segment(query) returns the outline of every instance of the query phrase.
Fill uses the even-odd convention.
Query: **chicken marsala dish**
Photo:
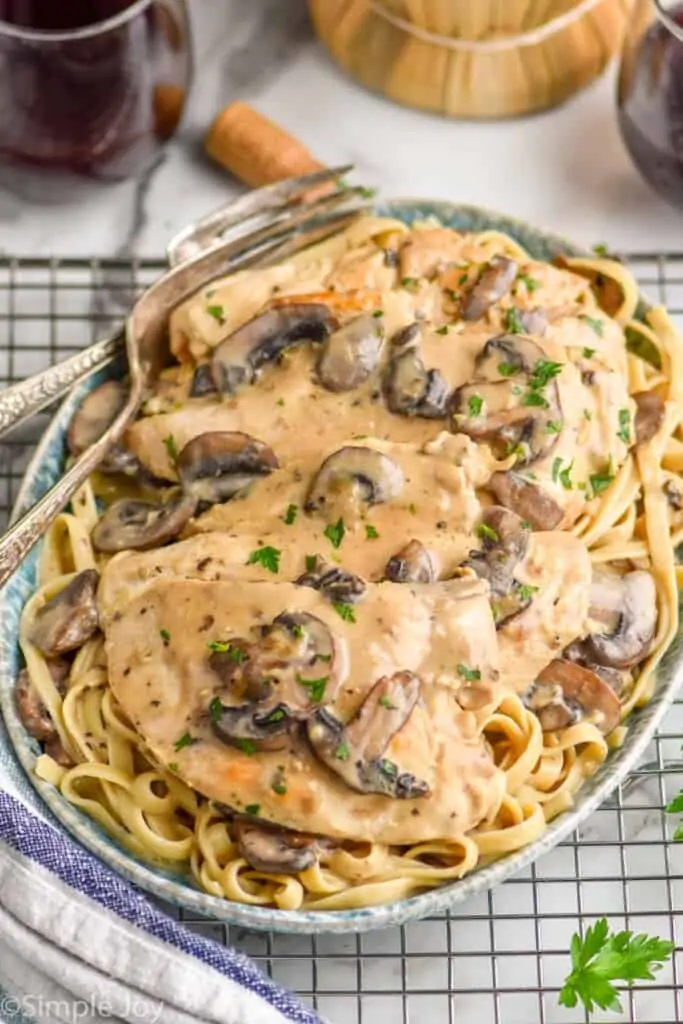
[[[45,538],[39,590],[23,612],[21,642],[26,662],[16,690],[22,721],[44,748],[35,770],[142,859],[186,867],[207,893],[245,903],[336,910],[398,900],[453,879],[536,838],[624,736],[628,713],[652,693],[655,667],[678,627],[674,548],[683,534],[682,349],[663,309],[636,321],[636,284],[622,265],[606,258],[534,260],[510,237],[365,216],[344,232],[275,266],[247,270],[214,282],[175,309],[169,323],[173,359],[124,437]],[[127,388],[114,379],[88,394],[72,421],[67,442],[75,455],[101,435],[123,405]]]

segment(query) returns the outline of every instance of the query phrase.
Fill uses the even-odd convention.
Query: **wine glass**
[[[0,184],[19,194],[44,201],[59,199],[81,189],[87,181],[118,180],[138,175],[151,165],[165,141],[175,133],[182,115],[192,75],[189,17],[185,0],[0,0]]]
[[[683,208],[683,0],[634,0],[631,17],[625,40],[617,93],[619,125],[625,145],[642,176],[671,204]]]

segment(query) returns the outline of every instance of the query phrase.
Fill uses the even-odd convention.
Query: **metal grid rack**
[[[568,949],[572,933],[604,914],[615,928],[627,927],[679,941],[675,957],[653,984],[623,994],[623,1016],[595,1013],[593,1021],[683,1022],[683,995],[679,979],[683,973],[683,918],[683,847],[671,842],[675,824],[663,809],[683,784],[683,697],[671,711],[639,770],[574,836],[514,879],[448,913],[403,928],[360,936],[322,937],[263,935],[180,914],[189,927],[220,941],[234,944],[253,956],[277,981],[298,992],[334,1024],[417,1024],[579,1024],[589,1019],[582,1012],[558,1007],[557,994],[569,967]],[[132,296],[161,273],[164,264],[154,261],[120,261],[0,259],[0,388],[69,355],[102,334],[128,307]],[[683,253],[655,255],[633,254],[625,258],[651,299],[666,303],[683,328]],[[47,412],[0,443],[0,527],[1,531],[31,453],[50,416]]]

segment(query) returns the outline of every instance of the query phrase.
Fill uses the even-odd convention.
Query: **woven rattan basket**
[[[362,84],[398,102],[455,117],[492,118],[518,115],[559,104],[599,75],[619,47],[631,0],[309,0],[314,26],[337,62]]]

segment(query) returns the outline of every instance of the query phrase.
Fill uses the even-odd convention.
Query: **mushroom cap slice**
[[[338,602],[346,604],[354,604],[362,600],[366,590],[365,581],[358,576],[346,570],[336,567],[327,567],[323,565],[315,570],[304,574],[295,581],[297,585],[311,587],[321,592],[332,602]]]
[[[189,397],[193,398],[198,397],[203,397],[209,394],[216,394],[217,390],[213,375],[211,363],[201,363],[196,368],[191,383]]]
[[[651,440],[659,430],[664,419],[665,407],[663,399],[656,391],[642,391],[633,395],[637,408],[635,419],[635,435],[637,444],[643,444]]]
[[[496,472],[490,478],[488,486],[499,503],[517,514],[535,530],[550,531],[555,529],[563,519],[563,511],[553,498],[549,495],[536,483],[527,479],[512,469],[505,472]]]
[[[560,366],[546,359],[544,353],[532,339],[518,335],[504,335],[489,340],[477,357],[473,379],[452,392],[450,403],[454,431],[466,434],[476,441],[487,441],[499,457],[506,457],[514,451],[518,466],[524,466],[549,453],[558,441],[559,431],[548,431],[548,425],[563,422],[556,379]]]
[[[657,596],[655,583],[651,574],[644,570],[635,570],[623,576],[595,570],[591,590],[590,618],[604,625],[604,630],[591,633],[583,642],[588,659],[596,664],[619,669],[628,668],[640,662],[650,650],[655,633],[657,621]]]
[[[395,672],[391,677],[383,677],[373,686],[353,719],[345,726],[330,712],[322,707],[307,723],[307,737],[316,756],[350,788],[362,793],[377,793],[396,799],[410,799],[427,796],[430,790],[427,782],[401,770],[394,762],[382,757],[393,737],[407,722],[419,698],[420,680],[413,672]]]
[[[482,538],[483,551],[474,551],[464,564],[475,572],[480,579],[485,579],[489,583],[491,594],[491,608],[497,629],[525,610],[531,602],[531,597],[523,591],[522,587],[514,577],[514,572],[518,564],[525,556],[528,545],[529,531],[515,513],[499,506],[489,506],[482,512],[482,523],[479,531]]]
[[[317,303],[305,304],[293,304],[270,309],[254,318],[239,328],[218,345],[214,351],[212,362],[212,372],[215,383],[220,393],[233,393],[241,386],[252,382],[258,370],[266,363],[275,360],[287,347],[306,341],[322,341],[339,326],[337,319],[325,305]]]
[[[384,329],[379,319],[366,313],[353,319],[327,336],[318,362],[317,371],[320,382],[329,390],[335,392],[342,392],[354,389],[367,380],[379,364],[385,336]]]
[[[68,450],[74,455],[79,455],[98,441],[109,428],[126,404],[127,392],[125,385],[120,381],[110,380],[89,392],[80,404],[70,423],[67,435]],[[126,449],[120,442],[111,447],[99,466],[100,471],[106,473],[123,473],[130,476],[137,475],[142,469],[140,462],[134,454]]]
[[[194,514],[197,502],[193,496],[178,492],[163,504],[133,499],[123,499],[110,506],[96,524],[91,535],[92,542],[97,551],[111,553],[126,550],[146,550],[160,546],[176,538],[186,524]]]
[[[572,661],[564,659],[556,659],[544,668],[524,698],[525,705],[535,712],[544,731],[552,731],[566,727],[580,720],[588,718],[596,724],[604,734],[608,734],[618,725],[621,718],[621,706],[617,694],[597,673]]]
[[[195,437],[184,446],[178,457],[176,466],[184,492],[192,497],[203,506],[222,503],[249,487],[258,479],[269,474],[280,465],[271,448],[263,442],[242,432],[205,432]]]
[[[95,569],[89,569],[79,573],[58,593],[38,610],[28,633],[29,640],[47,657],[52,657],[72,651],[80,647],[95,634],[99,627],[99,619],[96,600],[99,575]]]
[[[387,563],[384,574],[385,578],[393,582],[402,583],[431,583],[435,581],[437,576],[436,570],[430,554],[426,547],[417,539],[413,539],[396,553]]]
[[[375,449],[358,446],[345,446],[332,454],[325,459],[314,479],[305,506],[307,513],[323,510],[329,499],[347,487],[353,486],[362,501],[369,505],[391,501],[402,493],[404,482],[404,475],[400,465],[387,455]]]
[[[427,370],[419,353],[419,342],[422,328],[418,323],[414,323],[396,333],[392,341],[392,355],[384,378],[384,392],[388,408],[396,414],[424,418],[444,418],[448,415],[449,385],[438,369]]]
[[[262,710],[250,703],[236,706],[222,706],[220,715],[212,715],[212,727],[216,736],[223,742],[249,753],[255,750],[273,750],[284,749],[288,744],[293,721],[288,708],[281,704]]]
[[[256,825],[243,820],[236,820],[234,826],[239,853],[254,870],[280,874],[296,874],[312,866],[317,860],[317,844],[313,837],[287,830]]]
[[[462,305],[462,318],[467,321],[474,321],[480,319],[489,309],[496,302],[508,293],[514,282],[518,272],[518,265],[515,260],[501,255],[495,255],[484,267],[469,291]]]

